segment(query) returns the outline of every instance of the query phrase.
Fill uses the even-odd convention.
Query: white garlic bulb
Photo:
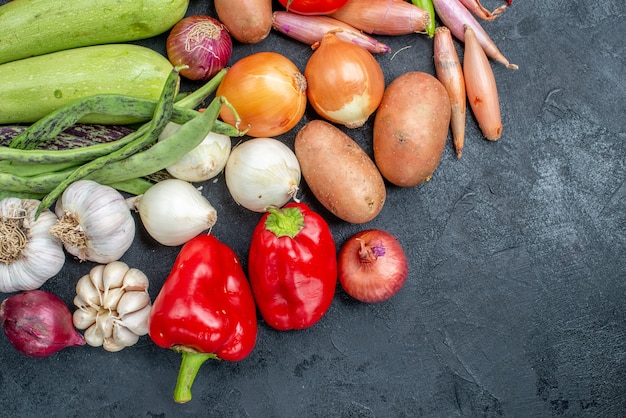
[[[56,215],[59,219],[57,224],[52,228],[50,233],[60,239],[63,243],[66,251],[82,260],[87,260],[99,263],[108,263],[119,259],[128,249],[132,243],[135,235],[135,222],[123,196],[114,188],[89,180],[80,180],[71,184],[57,201],[55,208]]]
[[[73,324],[78,329],[85,330],[84,337],[87,344],[96,347],[102,346],[107,351],[115,352],[137,343],[139,337],[148,333],[149,318],[152,305],[148,292],[149,280],[143,272],[135,268],[130,268],[125,262],[115,261],[104,265],[98,265],[91,269],[90,273],[80,278],[77,283],[74,304],[78,308],[73,314]]]
[[[7,293],[37,289],[60,271],[65,262],[65,255],[61,241],[49,234],[49,230],[58,220],[56,215],[48,209],[44,209],[35,221],[35,214],[41,202],[37,200],[11,197],[0,200],[0,292]]]

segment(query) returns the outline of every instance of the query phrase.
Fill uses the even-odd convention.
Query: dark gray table
[[[456,159],[450,139],[432,182],[408,190],[389,186],[387,203],[379,217],[365,225],[348,225],[323,210],[303,184],[302,198],[327,218],[339,246],[352,234],[366,227],[383,228],[397,235],[409,256],[410,275],[404,288],[390,301],[378,304],[356,303],[338,287],[333,306],[316,326],[300,332],[276,332],[259,320],[258,342],[251,356],[240,363],[206,362],[195,380],[192,402],[177,406],[171,399],[180,359],[178,354],[155,346],[146,336],[137,345],[114,354],[94,347],[67,349],[48,359],[29,359],[17,353],[4,338],[0,338],[0,416],[178,417],[183,416],[315,417],[476,416],[538,417],[555,416],[617,417],[626,414],[626,160],[624,54],[626,4],[622,0],[554,2],[516,0],[500,19],[484,25],[510,61],[521,66],[517,72],[493,65],[499,88],[504,127],[503,138],[494,144],[483,139],[472,118],[468,118],[466,146],[461,160]],[[235,249],[245,266],[249,240],[259,215],[238,207],[228,195],[222,175],[203,189],[220,214],[212,233]],[[380,39],[393,47],[393,53],[377,56],[388,82],[404,72],[416,70],[433,73],[431,39],[417,35]],[[151,294],[154,298],[169,271],[179,248],[165,248],[152,241],[139,224],[135,245],[121,260],[144,270],[151,280]],[[259,50],[283,52],[303,70],[311,49],[275,33],[259,45],[236,45],[232,61]],[[76,280],[94,265],[68,260],[62,272],[42,286],[71,304]],[[371,122],[349,134],[371,153]],[[211,2],[192,1],[188,14],[213,13]],[[164,36],[140,42],[164,53]],[[295,130],[279,138],[292,144]],[[311,109],[298,127],[316,116]],[[484,0],[493,9],[503,2]]]

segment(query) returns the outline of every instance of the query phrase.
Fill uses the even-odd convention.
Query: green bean
[[[192,149],[199,145],[211,130],[223,103],[229,106],[236,113],[225,99],[221,97],[216,97],[201,115],[183,125],[172,135],[164,140],[157,142],[151,147],[126,159],[109,164],[85,177],[101,183],[110,183],[148,175],[171,165]]]
[[[79,166],[82,161],[69,161],[64,163],[44,164],[33,164],[2,160],[0,163],[0,172],[13,174],[25,177],[29,177]]]
[[[120,191],[128,193],[134,195],[139,195],[145,193],[154,183],[144,178],[134,178],[128,180],[106,184]]]
[[[10,191],[0,190],[0,200],[2,200],[6,198],[13,197],[24,199],[32,199],[39,200],[46,194],[44,193],[21,192],[16,192]]]
[[[25,192],[40,193],[44,194],[48,193],[74,171],[74,168],[68,168],[68,169],[26,177],[21,176],[11,173],[4,173],[0,172],[0,185],[2,185],[2,190],[10,192]]]
[[[156,141],[161,132],[170,120],[173,107],[173,102],[176,95],[179,76],[178,68],[175,67],[167,79],[156,107],[152,119],[149,123],[148,132],[122,148],[108,155],[97,158],[77,168],[42,199],[34,218],[37,218],[43,209],[51,205],[63,192],[71,183],[86,176],[94,171],[114,162],[125,159],[146,147]]]

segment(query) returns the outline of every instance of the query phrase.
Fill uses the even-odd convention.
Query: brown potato
[[[430,179],[440,161],[445,145],[451,117],[451,107],[448,94],[442,83],[430,74],[421,72],[407,72],[394,79],[386,89],[374,120],[373,135],[374,160],[384,178],[395,185],[403,187],[411,187]]]
[[[214,3],[219,20],[226,26],[231,36],[242,43],[255,44],[265,39],[271,31],[272,25],[272,0],[215,0]]]
[[[340,129],[329,123],[321,120],[314,120],[307,123],[296,135],[294,146],[296,156],[300,164],[302,175],[314,195],[324,207],[340,219],[355,224],[365,223],[376,217],[380,212],[386,199],[386,188],[382,177],[373,161],[357,143]]]

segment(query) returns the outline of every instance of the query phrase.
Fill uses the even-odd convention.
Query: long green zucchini
[[[76,100],[89,96],[100,94],[121,94],[135,97],[155,100],[159,98],[163,86],[173,67],[167,58],[155,51],[142,46],[130,44],[109,44],[71,49],[10,62],[0,65],[0,124],[32,123],[53,111]],[[133,121],[127,117],[98,115],[84,117],[80,122],[89,123],[123,124]]]
[[[109,43],[119,43],[148,38],[164,33],[183,17],[188,8],[189,0],[38,0],[12,0],[0,7],[0,64],[29,57],[72,48]]]

